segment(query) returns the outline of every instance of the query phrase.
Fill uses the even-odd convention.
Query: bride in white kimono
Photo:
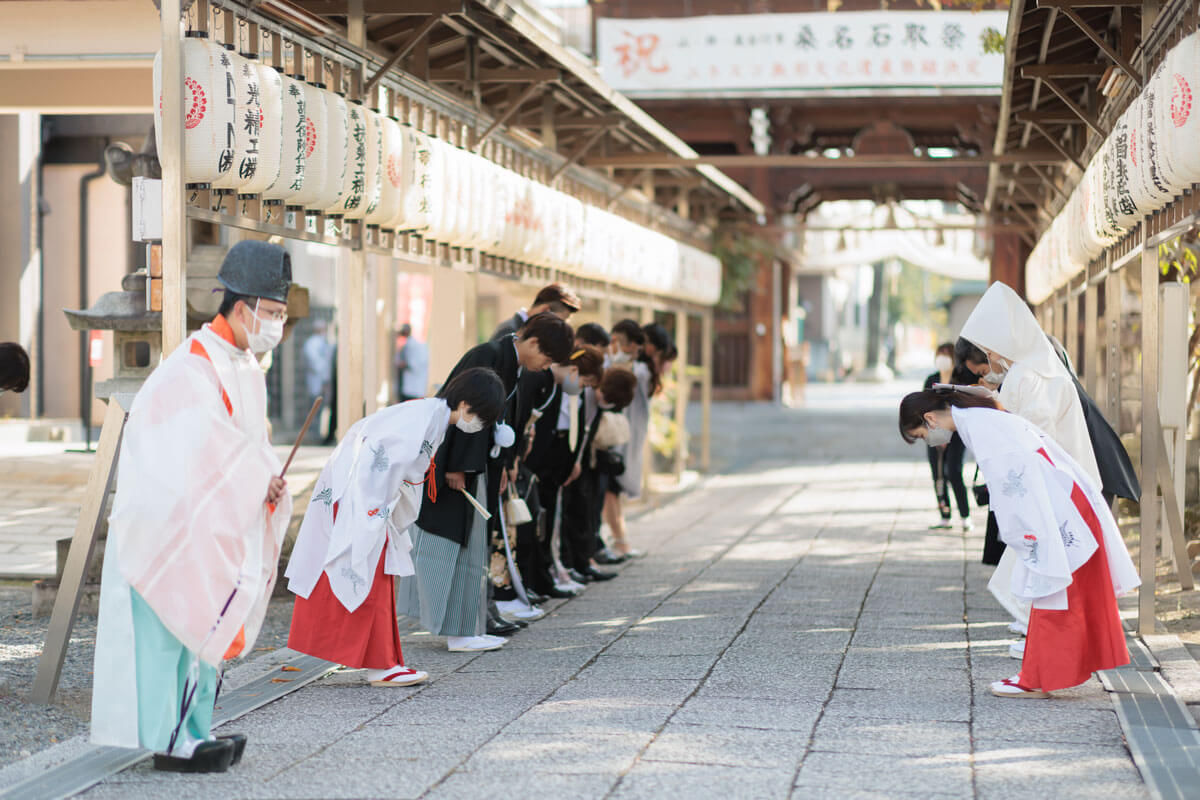
[[[984,351],[988,358],[988,364],[965,363],[969,370],[981,376],[984,382],[999,387],[999,402],[1004,409],[1022,417],[1050,436],[1077,463],[1096,486],[1103,485],[1074,381],[1025,302],[1008,285],[998,282],[989,287],[965,323],[960,335]],[[988,586],[997,599],[1020,624],[1026,624],[1030,606],[1006,590],[1015,564],[1015,555],[1005,552]],[[1021,651],[1017,644],[1014,655]]]
[[[1115,598],[1134,590],[1140,582],[1099,485],[1055,440],[1021,417],[999,410],[988,392],[959,388],[916,392],[905,397],[900,406],[900,434],[909,443],[923,438],[928,444],[939,445],[957,431],[974,454],[986,482],[1002,538],[1014,560],[1006,590],[1031,608],[1024,660],[1018,676],[991,684],[992,693],[1003,698],[1044,698],[1050,691],[1082,684],[1093,672],[1128,664],[1129,658]]]

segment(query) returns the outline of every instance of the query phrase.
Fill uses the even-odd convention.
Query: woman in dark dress
[[[943,446],[929,446],[927,450],[941,520],[930,527],[937,529],[948,529],[953,527],[949,494],[952,489],[960,515],[963,532],[972,529],[968,496],[962,474],[965,445],[956,432],[950,442]],[[947,384],[958,383],[975,384],[975,375],[965,372],[961,364],[956,364],[954,356],[955,349],[952,343],[946,342],[938,345],[935,362],[938,370],[926,378],[923,389],[928,390],[938,383]]]

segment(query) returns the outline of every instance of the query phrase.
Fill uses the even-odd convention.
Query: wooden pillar
[[[1079,297],[1072,294],[1068,291],[1066,301],[1065,326],[1063,344],[1073,363],[1079,365]]]
[[[356,225],[349,252],[337,281],[338,361],[337,388],[339,400],[338,405],[337,434],[339,439],[345,434],[351,425],[363,416],[365,410],[364,399],[365,334],[366,326],[364,303],[367,265],[363,239],[363,225]],[[348,20],[348,29],[351,35],[351,44],[362,47],[365,43],[361,0],[352,0]],[[356,99],[362,85],[360,65],[352,81],[352,99]],[[334,91],[341,89],[341,80],[335,78]]]
[[[675,362],[678,388],[675,406],[675,418],[678,428],[679,437],[675,457],[674,471],[677,479],[681,479],[686,468],[688,447],[686,421],[686,415],[690,391],[688,375],[689,318],[686,310],[678,310],[676,314],[676,333],[675,337],[678,356]]]
[[[714,354],[714,313],[711,308],[704,311],[701,318],[701,356],[703,369],[701,391],[702,418],[701,433],[701,467],[706,472],[711,471],[711,431]]]
[[[1105,374],[1104,403],[1102,407],[1110,423],[1119,435],[1121,431],[1121,316],[1122,294],[1121,286],[1122,276],[1120,272],[1109,272],[1105,280],[1105,313],[1104,317],[1105,337],[1105,355],[1104,364]]]
[[[1141,484],[1139,546],[1139,571],[1141,582],[1138,593],[1138,632],[1143,635],[1155,633],[1156,548],[1158,536],[1158,504],[1155,470],[1161,455],[1162,432],[1155,398],[1158,390],[1160,354],[1159,350],[1158,287],[1159,271],[1157,249],[1149,243],[1145,225],[1143,224],[1141,262],[1141,439],[1140,480]]]
[[[184,151],[183,147],[184,115],[182,98],[183,80],[181,11],[180,0],[161,0],[162,95],[162,148],[158,155],[162,169],[163,228],[162,233],[162,356],[167,357],[180,345],[187,334],[186,311],[186,213],[184,205]]]
[[[1101,373],[1102,355],[1098,343],[1098,302],[1099,286],[1092,282],[1085,284],[1084,307],[1083,348],[1077,360],[1082,360],[1082,374],[1080,378],[1088,395],[1095,399]]]

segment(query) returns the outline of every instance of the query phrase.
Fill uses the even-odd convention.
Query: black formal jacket
[[[1103,414],[1081,384],[1065,350],[1055,337],[1047,335],[1059,358],[1067,368],[1077,391],[1102,482],[1102,491],[1107,495],[1139,501],[1141,493],[1140,484],[1128,453],[1120,437],[1107,421]]]
[[[493,432],[490,427],[474,434],[466,434],[451,425],[435,457],[435,474],[437,502],[432,502],[426,492],[417,524],[422,530],[465,545],[473,520],[474,508],[460,492],[452,490],[445,483],[446,472],[463,472],[467,474],[466,489],[474,494],[478,474],[487,471],[489,480],[489,505],[497,495],[501,460],[512,457],[512,449],[497,459],[490,459]],[[486,367],[495,371],[500,377],[508,398],[504,419],[511,420],[519,417],[519,393],[515,391],[520,369],[515,349],[511,338],[480,344],[467,352],[447,377],[446,384],[464,370],[475,367]]]
[[[515,313],[512,317],[500,324],[493,333],[491,337],[492,341],[498,340],[507,336],[517,333],[520,329],[525,324],[525,320],[520,313]]]

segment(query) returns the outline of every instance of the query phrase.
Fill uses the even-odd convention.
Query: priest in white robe
[[[966,363],[967,368],[981,376],[984,382],[999,387],[999,401],[1003,408],[1026,419],[1048,435],[1074,459],[1097,487],[1102,483],[1081,403],[1072,377],[1024,301],[1006,284],[996,282],[989,287],[965,323],[960,335],[984,351],[988,364]],[[989,584],[989,589],[1020,625],[1027,622],[1030,606],[1007,590],[1015,563],[1015,556],[1005,552]],[[1017,644],[1014,655],[1021,651]]]
[[[933,446],[947,440],[956,430],[974,454],[986,482],[1002,538],[1014,560],[1007,590],[1032,608],[1021,673],[991,685],[992,694],[1007,698],[1044,698],[1051,691],[1082,684],[1095,672],[1127,664],[1129,660],[1116,599],[1136,588],[1140,581],[1099,485],[1055,440],[1021,417],[997,409],[991,396],[960,389],[949,391],[930,390],[909,394],[900,405],[900,432],[909,443],[921,438]]]
[[[356,669],[365,669],[368,682],[377,687],[409,686],[425,681],[428,673],[405,666],[401,648],[394,595],[394,578],[414,575],[409,530],[421,510],[423,491],[436,501],[435,456],[450,426],[469,433],[494,424],[504,408],[505,395],[500,378],[490,369],[479,367],[460,372],[433,398],[413,400],[385,408],[353,424],[319,475],[287,569],[288,587],[296,596],[288,644],[292,649]]]
[[[251,651],[271,596],[280,548],[291,513],[291,501],[267,433],[265,379],[255,355],[271,351],[282,337],[291,272],[289,256],[280,246],[246,240],[231,248],[217,276],[226,289],[220,312],[158,366],[135,397],[125,426],[119,458],[119,470],[104,559],[95,659],[91,738],[96,744],[152,749],[158,769],[195,772],[223,771],[241,758],[245,736],[211,737],[210,728],[222,661]]]

